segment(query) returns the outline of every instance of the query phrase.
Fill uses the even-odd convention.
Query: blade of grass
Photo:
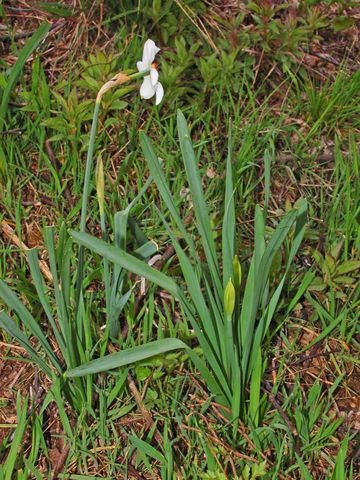
[[[45,230],[45,240],[48,251],[50,268],[53,279],[54,292],[56,301],[58,321],[65,341],[66,349],[66,355],[65,360],[68,366],[70,365],[74,366],[79,364],[80,360],[78,356],[78,350],[76,346],[77,337],[82,335],[80,328],[76,328],[73,322],[69,321],[69,313],[68,309],[70,306],[65,301],[63,288],[58,276],[58,270],[55,245],[55,234],[54,227],[47,227]]]
[[[9,287],[6,284],[3,280],[0,280],[0,297],[9,308],[15,311],[24,325],[38,340],[54,366],[56,367],[59,372],[61,372],[61,366],[53,350],[50,346],[46,338],[39,325],[35,319]]]
[[[256,364],[256,353],[269,329],[273,317],[281,295],[286,279],[294,258],[299,248],[305,232],[306,219],[307,213],[307,206],[306,202],[300,202],[298,210],[298,215],[296,219],[294,236],[291,248],[288,256],[284,274],[281,280],[264,311],[256,328],[254,338],[252,351],[250,355],[249,367],[246,373],[246,382],[250,378],[252,370]]]
[[[21,396],[20,391],[18,391],[17,400],[17,408],[18,422],[13,439],[11,443],[11,447],[6,460],[4,467],[5,472],[5,476],[4,480],[10,480],[15,477],[13,476],[15,473],[14,471],[16,463],[19,459],[19,450],[24,440],[24,436],[26,427],[28,423],[27,413],[28,405],[28,397],[25,398],[23,404],[21,404]]]
[[[223,273],[223,288],[225,288],[233,273],[233,269],[232,264],[235,253],[235,243],[236,239],[235,230],[235,225],[236,221],[235,214],[234,188],[233,184],[232,159],[232,149],[231,126],[231,122],[229,126],[228,151],[226,166],[225,189],[225,210],[223,218],[222,237],[222,251]]]
[[[129,435],[128,437],[129,441],[133,443],[138,450],[139,450],[146,455],[156,460],[162,464],[164,465],[166,464],[166,460],[164,456],[157,450],[148,443],[144,441],[133,435]]]
[[[149,139],[144,132],[140,132],[140,143],[152,176],[158,188],[159,192],[175,223],[181,234],[189,246],[192,255],[195,259],[197,257],[194,245],[186,230],[167,183],[159,161],[152,147]]]
[[[185,118],[181,111],[178,109],[177,117],[177,121],[180,145],[183,159],[191,193],[197,222],[197,226],[201,237],[210,272],[217,298],[217,303],[221,306],[223,295],[222,285],[220,279],[220,274],[215,245],[208,210],[203,194],[200,175],[195,154],[192,145]]]
[[[254,330],[256,318],[256,314],[260,300],[261,294],[264,290],[268,281],[268,277],[272,261],[276,253],[279,249],[289,232],[299,212],[295,209],[286,214],[277,227],[263,254],[257,271],[255,268],[255,262],[250,268],[249,277],[251,271],[251,282],[248,293],[250,305],[246,305],[244,294],[243,306],[241,314],[241,321],[242,343],[243,350],[242,361],[243,371],[246,376],[248,368],[249,359],[253,343]],[[247,291],[248,285],[245,286]]]
[[[0,312],[0,327],[2,328],[10,335],[26,350],[29,355],[38,366],[42,370],[47,374],[49,378],[52,378],[52,372],[48,365],[44,361],[37,353],[31,344],[26,336],[19,328],[13,320],[4,312]],[[59,366],[59,372],[61,371]]]
[[[87,208],[90,186],[90,181],[93,162],[93,156],[95,140],[96,135],[101,102],[96,100],[95,104],[92,124],[90,134],[88,151],[85,170],[84,185],[82,197],[82,202],[80,224],[80,231],[85,233],[86,226]],[[85,261],[84,254],[84,247],[80,244],[78,255],[78,267],[76,285],[76,308],[78,308],[83,284],[84,265]]]
[[[7,83],[2,96],[0,107],[0,135],[3,130],[10,98],[13,90],[14,89],[22,70],[27,60],[47,34],[52,24],[45,22],[43,22],[28,41],[20,53],[16,62],[12,68],[9,76],[7,80]],[[1,143],[0,145],[0,172],[6,173],[7,167],[6,155]]]
[[[258,427],[259,423],[260,399],[260,394],[262,375],[262,361],[261,348],[258,346],[257,350],[251,377],[250,386],[249,411],[250,417],[255,427]]]
[[[265,150],[264,159],[264,220],[266,223],[269,202],[270,192],[270,186],[271,158],[269,150]],[[273,143],[272,142],[272,152],[274,149]]]
[[[37,249],[31,249],[26,252],[28,260],[33,281],[40,301],[43,307],[47,317],[50,323],[59,346],[64,357],[66,357],[66,348],[64,340],[62,334],[58,329],[55,321],[52,314],[51,309],[44,287],[44,281],[40,269],[39,264],[38,253]]]
[[[7,83],[2,96],[0,107],[0,131],[2,131],[6,116],[8,106],[11,94],[16,84],[24,66],[27,60],[47,34],[52,24],[43,21],[22,49],[18,57],[16,62],[12,68],[9,76],[7,80]]]

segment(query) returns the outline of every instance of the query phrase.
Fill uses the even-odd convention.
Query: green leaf
[[[262,358],[260,346],[256,353],[254,364],[254,367],[252,372],[250,386],[250,390],[249,411],[251,419],[256,428],[259,424],[260,398],[262,374]]]
[[[343,319],[344,315],[340,314],[331,321],[331,322],[318,336],[298,353],[302,353],[313,347],[316,344],[324,338],[326,338],[332,331]],[[346,310],[344,313],[346,314]]]
[[[127,350],[111,354],[95,360],[70,370],[66,372],[66,376],[71,378],[86,375],[93,374],[106,371],[123,366],[135,363],[160,354],[179,349],[187,349],[189,348],[185,343],[180,340],[172,338],[158,340],[144,345],[137,346]]]
[[[127,107],[128,106],[128,102],[123,101],[118,99],[113,102],[112,101],[110,106],[111,110],[121,110]]]
[[[312,282],[308,289],[311,291],[321,291],[325,290],[327,286],[324,282],[323,278],[319,277],[315,277]]]
[[[348,276],[344,275],[340,275],[333,279],[334,282],[338,284],[350,285],[354,283],[356,280],[355,278]]]
[[[228,145],[228,152],[226,165],[225,188],[225,209],[223,218],[222,237],[222,251],[223,273],[223,287],[225,288],[233,273],[233,261],[235,254],[235,227],[236,223],[234,194],[232,166],[232,150],[231,129],[231,125],[230,123]]]
[[[158,159],[152,147],[149,139],[144,132],[140,132],[140,143],[148,165],[150,169],[151,175],[155,182],[162,198],[171,215],[171,216],[180,232],[189,245],[192,255],[196,257],[195,248],[191,239],[186,230],[168,186],[165,177]]]
[[[338,242],[338,243],[334,245],[331,251],[331,256],[336,260],[338,260],[344,244],[344,240],[343,239]]]
[[[345,30],[353,26],[354,24],[354,19],[348,16],[342,15],[336,17],[333,22],[333,28],[335,32],[340,32]]]
[[[139,381],[143,381],[150,377],[152,371],[149,367],[145,366],[138,366],[135,370],[137,380]]]
[[[330,254],[326,253],[325,256],[325,262],[327,266],[328,270],[330,274],[330,275],[334,273],[336,267],[336,263],[335,260]]]
[[[267,472],[267,467],[266,469],[267,463],[268,462],[264,461],[258,464],[254,464],[252,467],[252,479],[254,480],[260,477],[265,476]]]
[[[13,320],[4,312],[0,312],[0,327],[2,328],[18,342],[27,352],[34,361],[48,376],[50,379],[52,376],[52,372],[48,365],[44,361],[37,353],[31,344],[26,336],[19,328]]]
[[[24,403],[20,406],[20,391],[18,391],[17,406],[18,423],[15,431],[13,439],[11,443],[11,447],[6,460],[4,467],[5,475],[4,480],[10,480],[15,477],[15,469],[16,463],[19,459],[19,450],[23,444],[24,438],[25,430],[27,426],[29,418],[27,414],[28,404],[28,397],[25,398]]]
[[[27,309],[11,289],[6,284],[3,280],[0,280],[0,297],[9,308],[15,311],[25,326],[37,339],[51,360],[53,365],[57,368],[60,373],[61,370],[61,366],[57,358],[46,337],[42,331],[38,323]],[[15,322],[11,322],[17,327]]]
[[[139,451],[158,461],[162,464],[166,464],[166,460],[164,456],[157,450],[148,443],[138,438],[133,435],[129,435],[128,438],[136,447]]]
[[[50,305],[48,301],[48,296],[45,291],[44,285],[44,281],[40,270],[37,249],[30,249],[26,252],[28,260],[33,281],[41,304],[53,330],[53,332],[64,357],[66,354],[66,348],[62,334],[58,329],[55,321],[52,314]]]
[[[256,362],[255,358],[257,351],[269,329],[273,317],[277,307],[286,278],[295,256],[299,248],[304,235],[307,215],[307,205],[306,201],[301,200],[295,209],[286,215],[295,214],[295,231],[293,235],[293,242],[287,260],[285,272],[276,289],[266,307],[263,305],[264,311],[255,330],[255,337],[252,343],[251,352],[249,348],[250,359],[249,363],[244,371],[246,383],[249,379]],[[252,283],[254,292],[249,291],[249,303],[258,301],[256,290],[262,282],[265,289],[268,281],[269,270],[262,267],[263,261],[274,239],[278,235],[277,239],[278,243],[278,250],[281,246],[281,237],[286,231],[281,232],[281,227],[282,223],[281,221],[266,248],[259,266],[259,272],[256,278],[252,277]],[[246,313],[249,307],[245,305],[245,295],[244,297],[244,304],[241,314],[242,318],[244,309]],[[253,269],[254,259],[253,259],[249,274],[253,275]],[[273,250],[271,255],[276,255],[277,251]],[[245,341],[244,348],[246,353],[247,346]],[[246,340],[249,341],[250,336],[245,336]],[[246,322],[246,315],[244,315],[244,321]],[[253,308],[257,308],[256,303]],[[267,260],[268,265],[270,260]],[[247,288],[245,292],[247,295]],[[294,218],[294,216],[288,218]]]
[[[52,118],[48,118],[42,121],[41,125],[63,133],[65,133],[68,131],[69,125],[67,121],[63,118],[59,117],[54,117]]]
[[[220,275],[215,245],[207,206],[204,198],[201,181],[200,173],[197,164],[196,156],[195,156],[185,118],[181,111],[178,109],[177,119],[179,138],[182,155],[186,171],[194,207],[197,225],[202,241],[212,280],[220,305],[222,298],[222,284],[220,280]]]
[[[8,79],[7,80],[7,84],[2,96],[2,99],[0,107],[0,131],[2,130],[6,115],[9,101],[12,92],[17,82],[23,68],[26,62],[30,56],[47,34],[52,24],[43,21],[21,51],[16,62],[12,68]]]
[[[360,269],[360,261],[352,260],[348,261],[347,261],[338,266],[336,270],[336,275],[343,275],[351,272]]]
[[[262,241],[255,238],[255,252],[251,264],[246,285],[241,316],[241,336],[243,352],[242,359],[243,371],[248,378],[252,366],[250,361],[250,368],[248,371],[248,364],[252,349],[255,323],[257,311],[259,307],[261,296],[264,291],[269,280],[269,273],[272,262],[275,255],[280,248],[298,216],[302,219],[300,231],[298,235],[298,240],[300,241],[304,226],[304,211],[306,219],[306,203],[298,209],[294,209],[285,215],[277,227],[265,249],[262,255],[263,245]],[[262,238],[263,232],[259,229],[255,234]],[[259,262],[259,255],[261,259]]]
[[[347,478],[345,464],[347,458],[346,457],[347,452],[348,448],[349,438],[345,437],[346,438],[342,441],[340,449],[337,455],[335,463],[335,467],[332,475],[331,480],[346,480]]]
[[[77,243],[104,257],[111,262],[119,265],[123,268],[145,278],[154,283],[178,298],[180,293],[177,285],[171,278],[151,267],[146,263],[122,250],[86,233],[70,230],[71,235]]]
[[[313,478],[309,471],[308,470],[305,464],[299,455],[295,452],[295,457],[296,455],[297,462],[300,468],[301,476],[301,480],[312,480]]]
[[[214,355],[219,356],[221,348],[219,344],[221,341],[221,337],[223,329],[223,325],[216,324],[216,321],[207,306],[205,300],[197,274],[190,261],[181,247],[174,234],[170,229],[164,218],[162,218],[167,228],[178,257],[180,264],[191,298],[196,309],[196,313],[191,311],[192,310],[184,295],[181,295],[181,300],[188,314],[189,319],[207,359],[215,370],[218,360]]]
[[[5,88],[3,92],[0,107],[0,133],[3,129],[3,128],[12,91],[13,91],[23,68],[26,62],[30,56],[47,34],[52,24],[43,21],[21,51],[16,62],[12,68]],[[4,148],[0,145],[0,174],[2,170],[5,173],[7,163]]]

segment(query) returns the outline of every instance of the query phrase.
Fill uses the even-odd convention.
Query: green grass
[[[263,36],[265,8],[251,7],[246,18],[254,30],[245,29],[242,13],[226,20],[213,13],[218,29],[205,22],[208,35],[217,42],[218,55],[200,30],[207,9],[203,2],[145,2],[141,9],[134,9],[133,2],[107,2],[101,28],[115,37],[106,48],[83,41],[80,51],[69,53],[54,76],[49,74],[41,28],[26,44],[12,40],[9,49],[19,60],[12,69],[4,58],[0,74],[2,121],[2,172],[0,194],[0,220],[11,225],[22,242],[38,246],[41,258],[51,267],[54,284],[42,281],[34,249],[25,254],[1,234],[0,255],[2,342],[24,345],[34,363],[24,363],[31,379],[36,370],[45,392],[38,407],[25,416],[33,401],[24,389],[11,391],[18,427],[7,430],[0,448],[0,478],[50,478],[54,468],[53,449],[70,445],[58,478],[133,478],[256,479],[356,479],[354,454],[355,434],[344,398],[357,396],[349,374],[358,368],[359,253],[359,75],[348,68],[352,56],[342,58],[335,75],[325,79],[296,61],[300,43],[310,45],[314,35],[326,39],[336,24],[321,1],[320,10],[303,0],[295,27],[278,31],[279,14],[270,11],[270,30]],[[68,232],[78,229],[93,107],[98,88],[120,70],[133,70],[148,35],[164,48],[158,63],[166,97],[159,108],[141,100],[133,85],[108,92],[102,104],[94,152],[94,164],[101,155],[105,176],[105,212],[100,219],[94,170],[90,178],[87,230],[94,237],[106,232],[111,246],[75,233],[73,238],[87,243],[99,253],[113,252],[106,261],[86,249],[83,290],[78,307],[76,294],[77,248]],[[296,254],[293,245],[294,233],[289,224],[289,233],[270,264],[257,264],[254,289],[239,289],[237,303],[258,296],[258,313],[251,309],[252,326],[245,311],[235,321],[253,331],[262,349],[250,355],[252,366],[239,392],[226,315],[222,310],[224,290],[231,275],[235,283],[232,261],[236,253],[242,265],[243,287],[251,275],[249,267],[253,252],[263,252],[283,218],[293,217],[301,197],[308,202],[308,216],[303,241]],[[267,328],[259,336],[268,296],[281,283],[282,292]],[[176,251],[156,271],[139,261],[163,253],[173,245]],[[100,12],[94,8],[94,23],[83,23],[78,33],[95,41]],[[121,268],[129,269],[150,279],[139,304],[139,279]],[[77,377],[72,374],[92,360],[99,363],[91,375]],[[4,361],[19,359],[19,351],[4,346]],[[43,6],[52,20],[69,13]],[[264,265],[270,269],[256,295],[256,283],[265,272]],[[132,378],[142,398],[140,407],[131,387]],[[223,325],[219,335],[213,334],[211,320]],[[177,127],[176,109],[180,108],[186,119]],[[88,2],[82,1],[75,7],[89,15]],[[55,415],[57,429],[49,427],[48,415]],[[58,164],[54,163],[44,141],[48,140]],[[240,334],[244,352],[252,347]],[[263,58],[258,73],[254,73],[258,58]],[[143,189],[151,174],[151,187]],[[104,282],[106,268],[111,283]],[[189,128],[194,156],[187,135]],[[26,62],[34,48],[37,54]],[[182,5],[192,20],[178,6]]]

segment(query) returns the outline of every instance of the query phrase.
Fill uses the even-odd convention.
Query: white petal
[[[153,97],[156,93],[155,89],[152,84],[151,80],[150,75],[149,76],[145,76],[142,84],[140,90],[140,94],[141,98],[145,99],[149,99]]]
[[[164,95],[164,90],[162,85],[159,81],[156,85],[156,105],[159,105]]]
[[[155,56],[160,50],[155,44],[153,40],[148,39],[145,43],[144,45],[143,52],[142,62],[149,68],[152,64],[154,62]]]
[[[139,72],[142,72],[147,70],[148,68],[142,61],[138,61],[137,64],[137,68]]]
[[[158,71],[154,68],[153,67],[150,71],[150,74],[152,85],[155,87],[158,81],[158,77],[159,77]]]

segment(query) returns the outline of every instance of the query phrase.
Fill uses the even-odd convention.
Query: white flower
[[[141,98],[145,99],[149,99],[156,95],[156,106],[160,103],[162,99],[164,94],[164,90],[162,85],[158,80],[158,72],[156,68],[154,61],[156,55],[160,50],[155,44],[153,40],[149,39],[145,42],[143,52],[142,61],[137,62],[137,67],[139,72],[149,70],[150,74],[144,77],[143,82],[140,89],[140,94]]]

